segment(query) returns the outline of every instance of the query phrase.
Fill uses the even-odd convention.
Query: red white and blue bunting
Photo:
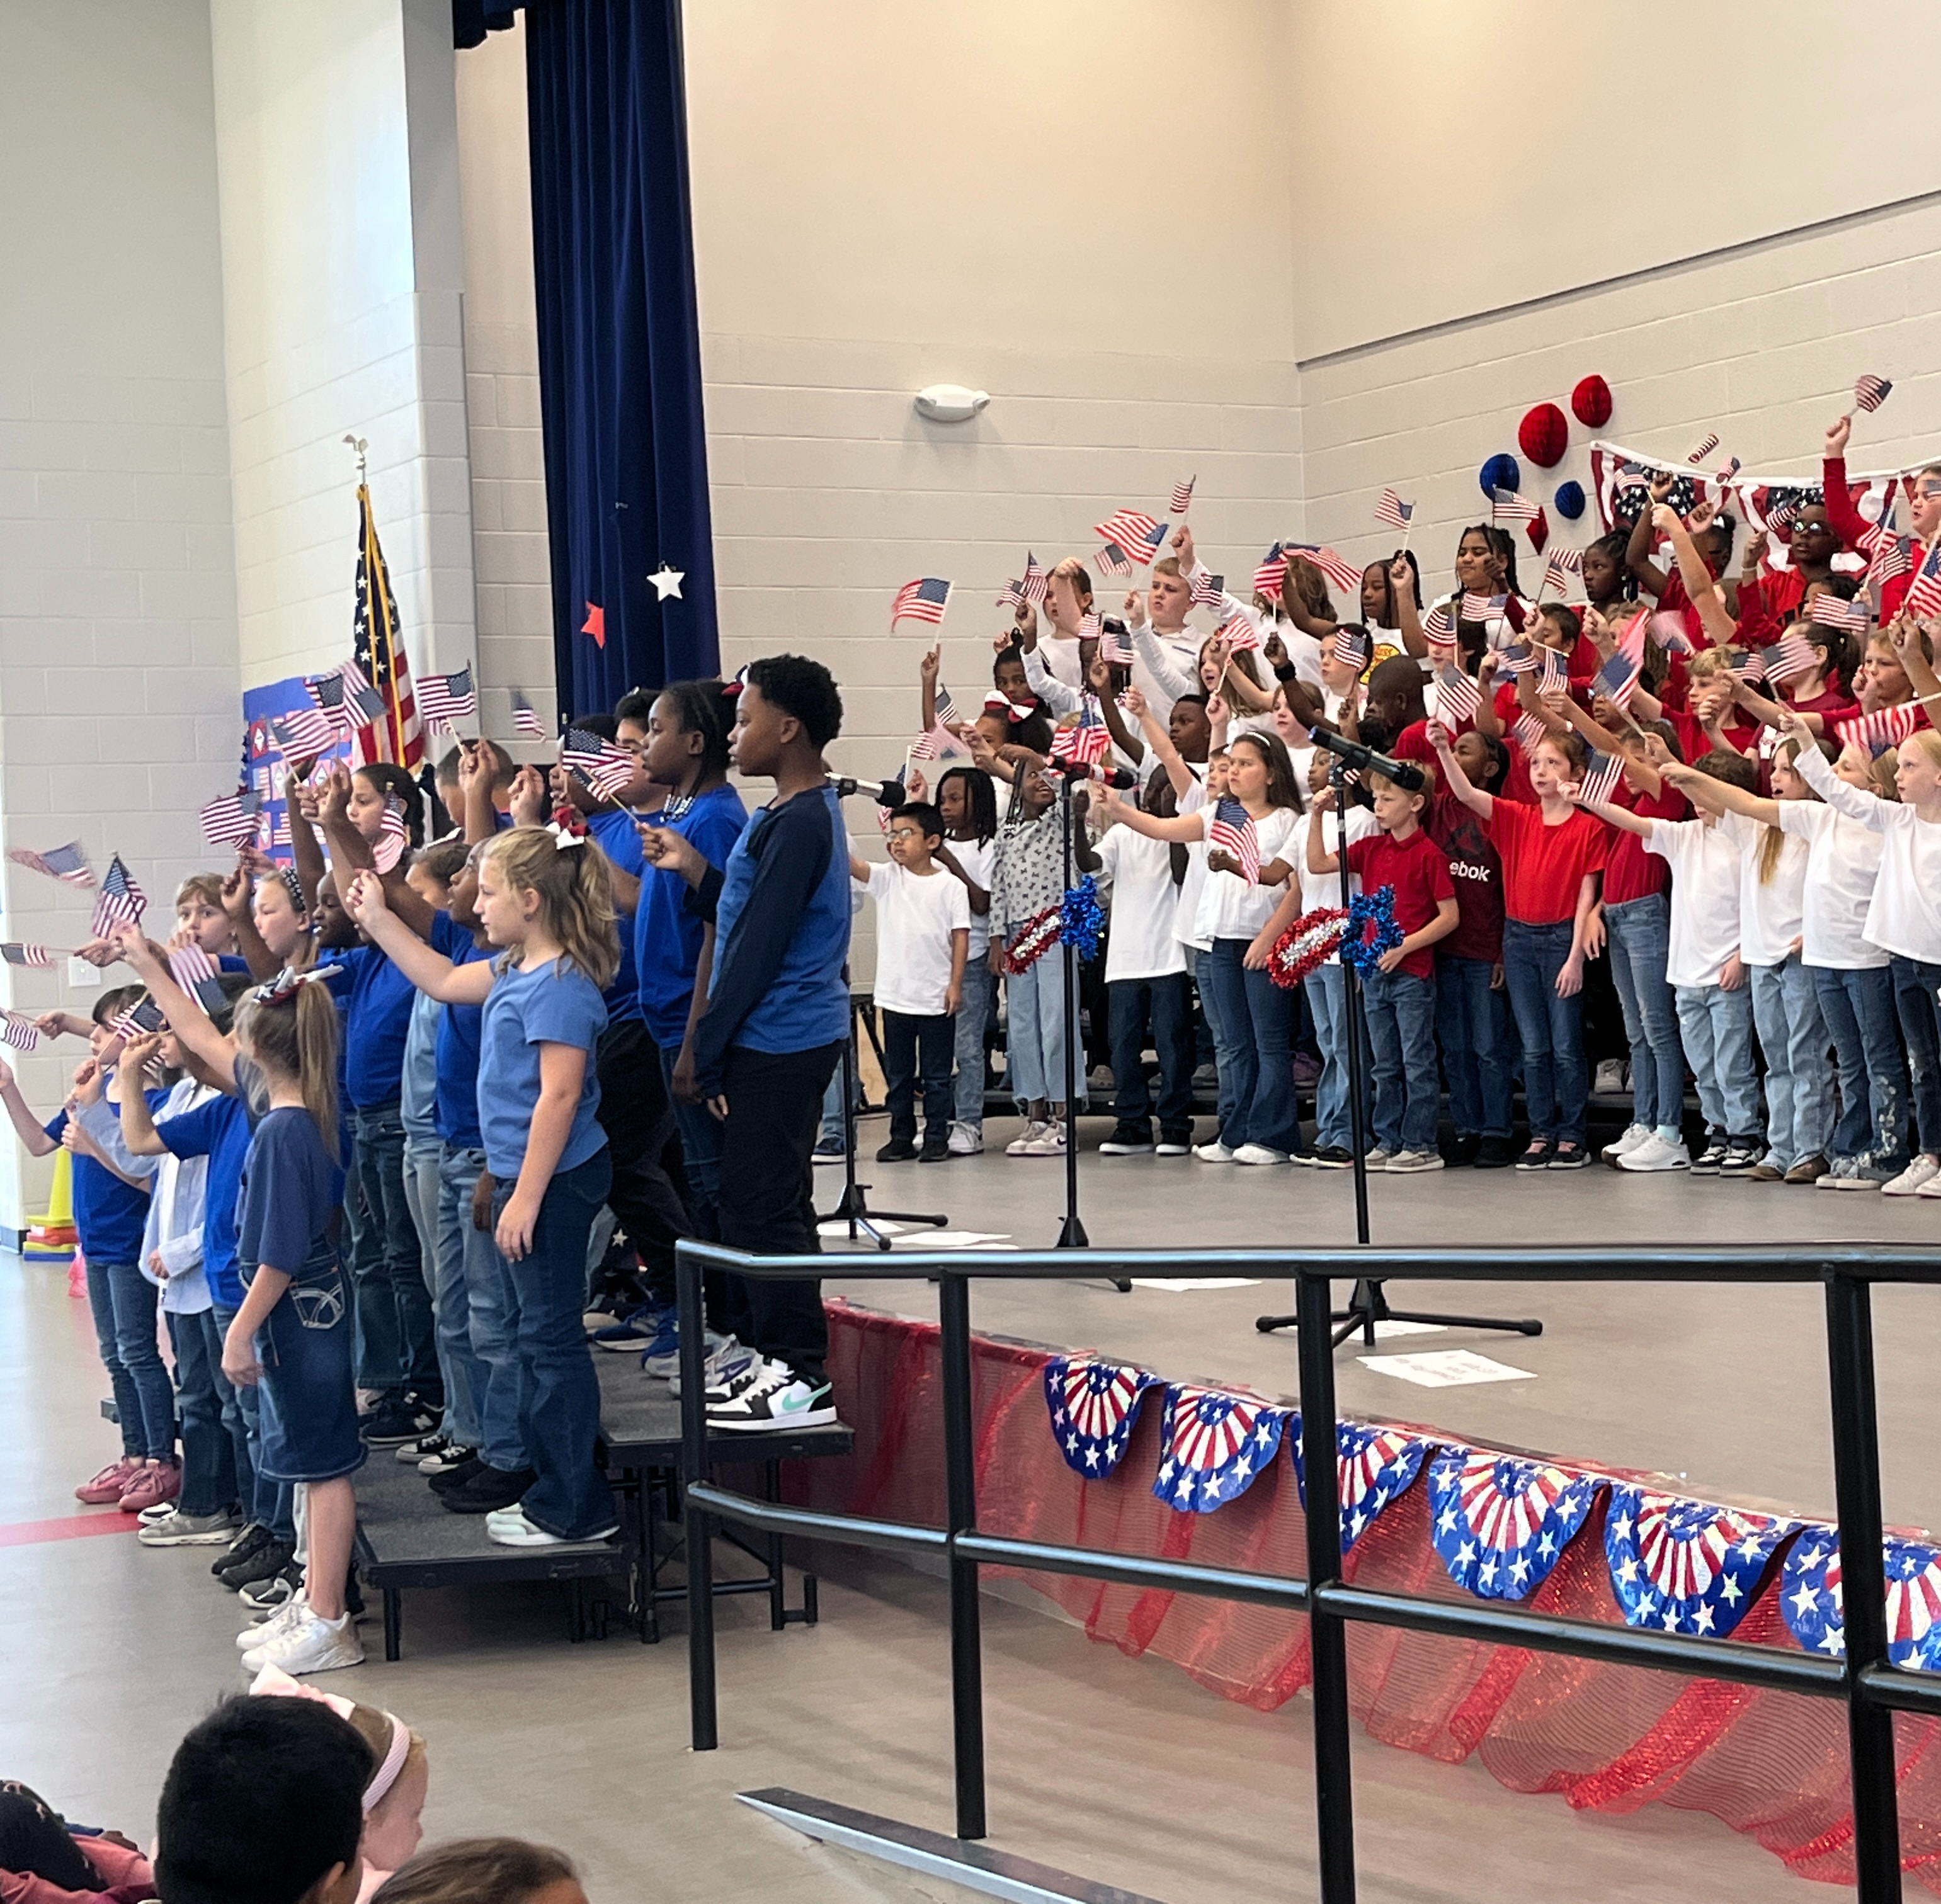
[[[1613,1485],[1606,1514],[1605,1542],[1612,1589],[1628,1625],[1704,1636],[1723,1637],[1732,1632],[1753,1599],[1760,1579],[1774,1551],[1801,1524],[1625,1486]]]
[[[1094,1358],[1057,1356],[1045,1365],[1043,1377],[1045,1396],[1059,1451],[1068,1466],[1087,1478],[1100,1478],[1113,1472],[1123,1458],[1147,1390],[1160,1385],[1160,1378],[1138,1368]]]
[[[1414,1481],[1425,1460],[1438,1444],[1396,1428],[1337,1421],[1337,1481],[1343,1550],[1344,1554],[1388,1506]],[[1304,1509],[1307,1500],[1304,1460],[1297,1414],[1288,1429]]]
[[[1883,1542],[1889,1658],[1895,1666],[1928,1671],[1941,1670],[1941,1552],[1929,1545],[1889,1538]],[[1822,1524],[1807,1527],[1787,1555],[1781,1574],[1781,1604],[1784,1622],[1803,1650],[1837,1657],[1845,1653],[1842,1568],[1837,1533]]]
[[[1460,1448],[1444,1450],[1431,1462],[1429,1478],[1432,1540],[1452,1581],[1481,1598],[1524,1599],[1546,1579],[1589,1512],[1601,1482],[1597,1477],[1484,1451]]]
[[[1163,1456],[1152,1491],[1155,1497],[1178,1511],[1207,1513],[1244,1493],[1278,1454],[1291,1413],[1253,1397],[1184,1384],[1166,1388]]]

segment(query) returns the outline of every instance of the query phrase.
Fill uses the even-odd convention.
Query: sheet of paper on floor
[[[1261,1279],[1232,1277],[1185,1278],[1135,1278],[1132,1279],[1135,1287],[1157,1289],[1172,1292],[1206,1289],[1220,1289],[1258,1286]]]
[[[1378,1341],[1414,1335],[1444,1332],[1445,1325],[1383,1319],[1376,1321],[1374,1331]]]
[[[1360,1356],[1356,1359],[1373,1372],[1398,1378],[1429,1388],[1536,1378],[1533,1372],[1515,1368],[1469,1350],[1445,1350],[1389,1356]]]
[[[892,1241],[906,1244],[915,1249],[969,1250],[984,1248],[1016,1250],[1019,1246],[1008,1240],[1008,1233],[985,1233],[972,1231],[930,1231],[914,1229],[896,1236]]]
[[[849,1225],[846,1219],[836,1219],[819,1222],[817,1227],[818,1236],[824,1238],[847,1240],[849,1236]],[[881,1234],[893,1237],[904,1234],[908,1225],[872,1216],[868,1219],[870,1226]]]

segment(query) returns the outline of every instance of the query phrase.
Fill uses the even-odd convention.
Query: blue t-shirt
[[[234,954],[219,954],[215,961],[219,974],[247,973],[249,969],[246,960],[240,956]]]
[[[600,1094],[594,1055],[595,1044],[607,1023],[606,1008],[598,990],[585,975],[563,961],[551,960],[530,972],[508,967],[498,973],[484,1008],[477,1099],[488,1167],[495,1179],[509,1184],[515,1179],[524,1161],[531,1117],[540,1091],[540,1044],[552,1042],[579,1047],[586,1053],[584,1082],[568,1138],[555,1169],[561,1172],[576,1167],[594,1155],[607,1139],[595,1118]]]
[[[641,874],[641,894],[633,923],[637,980],[643,1016],[657,1045],[670,1051],[677,1051],[685,1036],[704,929],[702,921],[683,908],[689,889],[678,873],[648,866]],[[735,789],[724,786],[700,796],[683,815],[660,823],[688,839],[712,865],[723,868],[748,822],[745,805]]]
[[[436,1124],[439,1138],[454,1149],[481,1150],[483,1140],[479,1124],[478,1089],[483,1007],[448,1004],[442,1009],[437,1032]],[[494,957],[492,948],[475,945],[472,932],[456,926],[445,913],[435,918],[430,944],[457,966]]]
[[[343,965],[350,979],[350,1002],[344,1028],[347,1044],[344,1073],[344,1088],[350,1104],[363,1109],[400,1097],[405,1047],[412,1006],[417,994],[411,982],[378,947],[359,946],[329,954],[327,963]]]
[[[93,1264],[139,1264],[150,1201],[148,1190],[132,1186],[93,1157],[77,1152],[72,1154],[72,1198],[75,1221],[84,1255]],[[47,1135],[58,1141],[70,1120],[65,1108],[44,1127]]]
[[[616,919],[621,963],[603,995],[608,1009],[610,1024],[640,1021],[643,1015],[638,996],[634,945],[635,912],[619,912]],[[622,871],[640,877],[645,871],[644,857],[632,814],[624,810],[588,816],[587,831],[610,859]]]
[[[237,1271],[237,1200],[252,1130],[246,1106],[241,1097],[220,1094],[204,1104],[157,1124],[157,1134],[168,1149],[179,1157],[206,1156],[203,1265],[211,1297],[218,1307],[231,1312],[240,1308],[246,1295]]]
[[[307,1110],[292,1107],[269,1109],[259,1121],[249,1145],[237,1204],[237,1246],[240,1262],[252,1269],[265,1265],[300,1280],[306,1266],[328,1246],[340,1193],[341,1175]]]

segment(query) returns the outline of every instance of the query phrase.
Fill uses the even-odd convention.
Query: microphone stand
[[[1332,1313],[1331,1346],[1337,1347],[1358,1333],[1368,1350],[1377,1345],[1376,1324],[1387,1320],[1442,1327],[1505,1332],[1532,1336],[1542,1334],[1542,1323],[1536,1320],[1516,1320],[1394,1310],[1388,1304],[1380,1279],[1356,1279],[1346,1308]],[[1366,1248],[1370,1241],[1362,1058],[1366,1015],[1356,966],[1344,955],[1337,955],[1343,974],[1350,1090],[1350,1114],[1358,1246]],[[1337,752],[1331,761],[1329,777],[1338,817],[1337,850],[1341,907],[1347,911],[1353,901],[1347,850],[1348,778],[1351,764]],[[1264,1315],[1256,1319],[1256,1330],[1265,1334],[1298,1326],[1298,1316]]]

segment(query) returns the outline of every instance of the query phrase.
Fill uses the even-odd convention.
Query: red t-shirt
[[[1436,795],[1428,816],[1427,831],[1447,857],[1459,907],[1459,926],[1435,947],[1435,954],[1495,964],[1501,960],[1503,894],[1502,862],[1480,817],[1446,789]]]
[[[1436,917],[1441,901],[1457,896],[1446,856],[1429,835],[1420,826],[1401,841],[1382,831],[1351,843],[1347,851],[1349,868],[1360,877],[1365,892],[1386,886],[1393,888],[1393,917],[1405,936],[1420,929]],[[1410,952],[1397,969],[1424,980],[1434,976],[1434,947],[1425,947]]]
[[[1623,828],[1610,828],[1602,887],[1603,899],[1607,907],[1663,892],[1669,881],[1669,864],[1661,856],[1646,852],[1643,839]],[[1662,783],[1658,795],[1634,795],[1622,780],[1612,801],[1641,818],[1678,821],[1688,816],[1688,802],[1669,783]]]
[[[1657,599],[1657,612],[1677,614],[1695,649],[1702,649],[1712,645],[1699,611],[1689,597],[1680,571],[1674,563],[1670,569],[1664,590]]]
[[[1756,651],[1777,642],[1787,624],[1796,618],[1807,584],[1796,570],[1768,571],[1752,581],[1740,582],[1736,633],[1740,644]]]
[[[1859,551],[1861,537],[1873,527],[1853,504],[1843,457],[1823,461],[1823,491],[1829,524],[1848,550]],[[1881,584],[1880,624],[1884,626],[1893,621],[1915,578],[1912,572],[1896,576]]]
[[[1694,764],[1702,755],[1712,750],[1713,743],[1700,722],[1689,712],[1666,709],[1665,719],[1672,725],[1677,736],[1681,757],[1686,764]],[[1724,736],[1735,750],[1751,758],[1756,755],[1760,735],[1765,731],[1761,724],[1749,719],[1742,709],[1734,706],[1733,716],[1724,726]]]
[[[1502,857],[1505,877],[1505,909],[1507,919],[1531,925],[1548,925],[1573,920],[1583,876],[1603,869],[1606,827],[1589,813],[1576,809],[1558,825],[1546,825],[1541,807],[1497,798],[1487,826]]]

